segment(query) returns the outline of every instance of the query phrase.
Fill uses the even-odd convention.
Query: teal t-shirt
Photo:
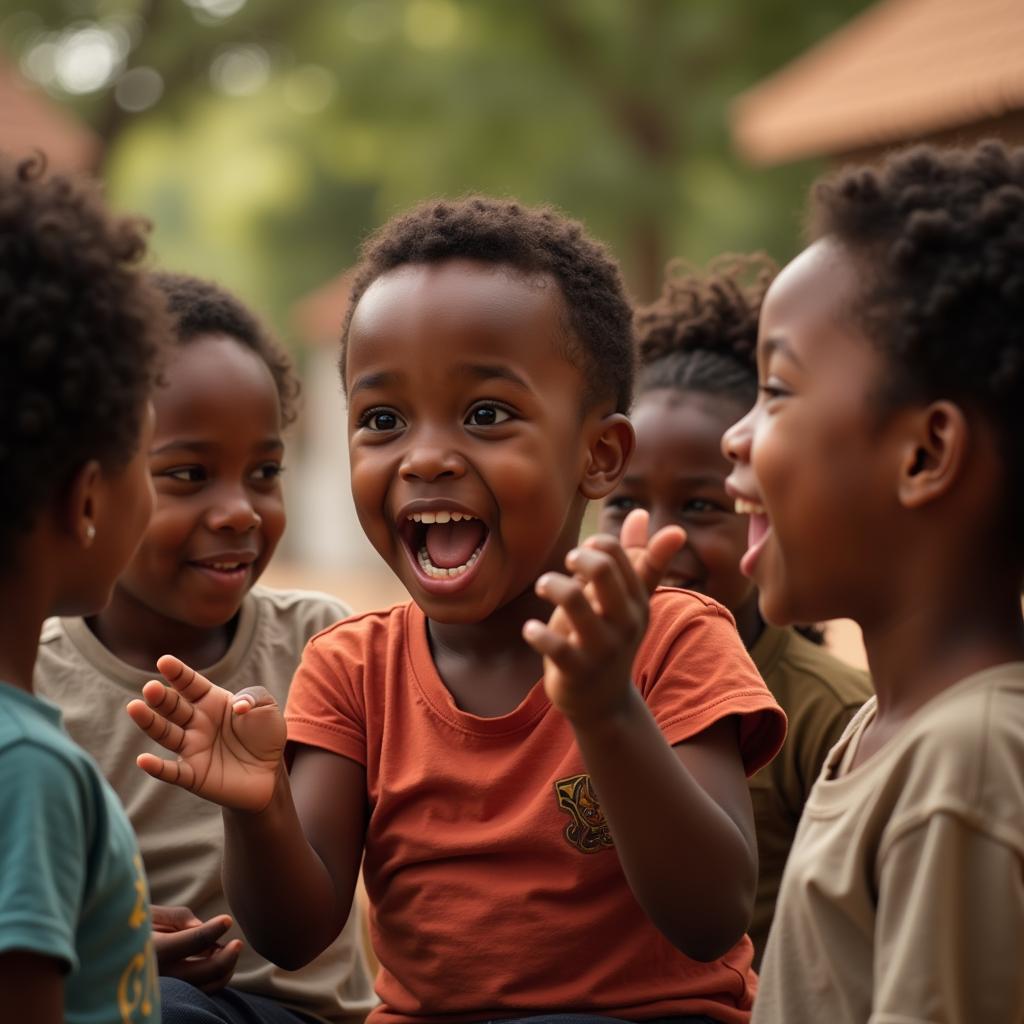
[[[65,1024],[159,1024],[159,989],[152,941],[148,892],[134,833],[118,800],[90,757],[65,733],[58,707],[10,685],[0,683],[0,953],[16,950],[29,951],[57,959],[65,965]]]

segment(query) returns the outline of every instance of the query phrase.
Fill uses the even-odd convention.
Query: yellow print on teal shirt
[[[581,774],[555,781],[554,786],[559,807],[569,815],[570,821],[563,831],[564,838],[573,846],[584,853],[593,853],[613,847],[614,843],[604,814],[588,774]]]
[[[154,1009],[156,992],[159,985],[152,939],[150,936],[142,950],[133,956],[122,973],[118,987],[118,1003],[122,1024],[133,1024],[137,1021],[148,1020]],[[147,889],[140,855],[136,854],[133,860],[136,875],[134,884],[136,896],[132,912],[129,918],[129,925],[134,931],[149,923],[147,908]]]

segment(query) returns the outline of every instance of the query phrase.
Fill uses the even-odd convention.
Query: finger
[[[567,565],[578,577],[587,583],[586,592],[597,613],[609,622],[624,623],[631,618],[630,601],[646,603],[646,596],[629,560],[618,541],[610,537],[604,536],[594,544],[571,551],[567,559]]]
[[[180,660],[172,655],[164,655],[157,660],[157,668],[171,686],[189,701],[194,702],[201,700],[207,693],[213,685],[210,681]]]
[[[195,785],[195,773],[192,766],[182,761],[169,761],[149,753],[139,754],[136,760],[137,766],[153,777],[165,782],[191,791]]]
[[[545,573],[537,580],[536,591],[540,596],[556,605],[565,616],[572,631],[576,636],[578,645],[591,650],[604,648],[608,643],[607,629],[599,614],[584,592],[584,584],[579,580],[557,573]],[[566,639],[566,631],[549,621],[548,626],[550,631]]]
[[[537,652],[554,663],[565,675],[578,677],[583,674],[587,669],[581,650],[565,637],[557,633],[538,620],[529,620],[524,624],[522,634],[527,643]]]
[[[162,931],[175,932],[204,924],[188,907],[180,906],[167,906],[156,904],[151,904],[151,920],[153,929]]]
[[[190,957],[198,956],[215,945],[232,925],[232,918],[227,915],[220,915],[196,926],[169,933],[153,933],[154,950],[162,971],[165,967]]]
[[[232,708],[235,713],[241,715],[258,708],[269,707],[277,707],[277,701],[270,692],[261,686],[251,686],[238,691],[232,698]]]
[[[585,543],[584,550],[594,550],[612,558],[618,568],[626,594],[637,602],[646,603],[649,596],[647,588],[637,573],[634,563],[634,559],[623,547],[619,539],[608,535],[599,534],[589,537]]]
[[[240,940],[233,940],[222,947],[218,948],[207,956],[178,963],[174,970],[174,976],[208,993],[217,991],[229,983],[236,967],[243,944]]]
[[[685,544],[686,534],[682,528],[674,525],[664,527],[648,540],[649,515],[646,510],[638,509],[631,512],[624,521],[620,540],[641,580],[650,594],[656,588],[674,555]]]
[[[149,707],[173,723],[185,727],[189,724],[195,712],[194,704],[181,695],[178,691],[165,683],[155,680],[149,680],[142,688],[142,695]]]
[[[184,729],[174,724],[156,712],[144,701],[136,699],[127,704],[126,711],[138,727],[150,737],[172,752],[180,752],[184,744],[186,736]],[[162,684],[155,684],[162,687]]]

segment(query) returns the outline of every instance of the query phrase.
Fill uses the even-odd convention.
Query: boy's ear
[[[59,512],[59,523],[83,548],[91,547],[96,535],[96,518],[98,498],[98,491],[102,476],[100,464],[97,460],[90,460],[81,466],[73,475],[64,493],[64,507]]]
[[[624,473],[635,446],[635,432],[628,418],[620,413],[613,413],[602,417],[594,423],[583,478],[579,489],[588,500],[600,500],[613,491]]]
[[[899,467],[898,498],[903,506],[910,509],[920,508],[946,494],[962,474],[969,447],[969,426],[963,411],[954,403],[944,400],[934,402],[920,410],[913,418]]]

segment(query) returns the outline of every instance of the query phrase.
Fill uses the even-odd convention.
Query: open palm
[[[177,757],[172,761],[147,753],[138,756],[137,765],[153,777],[189,790],[213,802],[239,810],[258,811],[269,805],[283,762],[286,728],[280,709],[270,695],[259,686],[234,693],[217,686],[173,656],[163,656],[156,664],[169,686],[152,679],[143,688],[143,700],[135,699],[126,707],[129,715],[140,729]]]

